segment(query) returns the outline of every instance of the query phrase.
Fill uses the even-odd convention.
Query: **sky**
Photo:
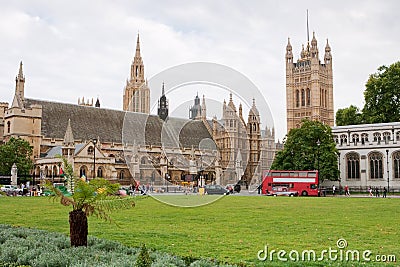
[[[400,2],[396,0],[376,1],[241,1],[237,0],[217,1],[210,0],[194,1],[154,1],[144,0],[108,1],[104,0],[88,1],[27,1],[14,1],[0,0],[0,102],[12,102],[15,85],[15,77],[18,72],[19,62],[23,60],[25,79],[25,97],[71,103],[77,103],[79,97],[100,99],[103,108],[122,109],[123,90],[130,71],[130,66],[135,52],[136,36],[140,32],[141,52],[145,67],[145,75],[149,80],[170,67],[193,62],[207,62],[223,65],[233,69],[247,77],[261,92],[272,114],[277,139],[282,139],[286,133],[285,52],[288,36],[292,44],[295,61],[300,55],[301,45],[307,43],[306,12],[308,8],[310,36],[314,30],[322,60],[327,38],[332,49],[335,110],[353,105],[363,107],[363,93],[367,79],[380,65],[390,65],[400,59],[400,23],[398,17]],[[186,94],[176,94],[169,100],[170,106],[182,103],[189,105],[196,93],[210,95],[213,90],[200,85],[187,88]],[[217,96],[229,100],[229,92]],[[150,90],[161,91],[161,86],[157,87]],[[256,99],[256,103],[265,103]]]

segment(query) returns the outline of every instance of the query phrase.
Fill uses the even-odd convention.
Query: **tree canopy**
[[[379,67],[377,72],[371,75],[370,76],[366,84],[366,89],[364,93],[365,103],[363,111],[365,118],[368,123],[382,123],[400,121],[400,62],[396,62],[388,67],[384,66]]]
[[[368,80],[366,83],[366,89],[364,92],[364,97],[365,103],[361,113],[357,106],[350,105],[350,107],[338,110],[336,114],[336,125],[340,126],[343,125],[350,125],[366,123],[383,123],[400,121],[400,61],[388,66],[381,66],[376,73],[370,75]]]
[[[319,170],[320,181],[327,179],[332,180],[337,180],[339,176],[337,152],[336,146],[332,136],[331,129],[330,127],[317,121],[312,121],[304,119],[300,128],[291,129],[284,140],[284,149],[278,152],[270,169],[279,170]]]
[[[12,165],[15,163],[18,169],[18,175],[28,175],[33,167],[33,163],[31,158],[33,149],[28,142],[20,138],[11,137],[7,143],[0,145],[0,173],[6,175],[10,175]]]
[[[363,116],[363,114],[361,113],[359,108],[353,105],[351,105],[347,108],[339,109],[336,113],[336,124],[337,126],[348,125],[355,125],[364,123]]]

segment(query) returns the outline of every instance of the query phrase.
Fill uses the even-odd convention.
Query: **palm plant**
[[[88,224],[87,217],[94,215],[97,217],[106,221],[113,222],[109,214],[113,210],[125,209],[134,207],[136,205],[132,197],[121,197],[115,195],[119,188],[119,184],[113,184],[109,181],[101,178],[96,178],[87,183],[80,179],[73,179],[74,183],[74,194],[70,197],[64,195],[58,188],[54,187],[50,181],[46,181],[45,185],[53,194],[52,198],[59,200],[62,205],[67,206],[72,206],[72,211],[69,212],[70,236],[70,240],[71,246],[87,246]],[[64,158],[64,164],[69,164]]]

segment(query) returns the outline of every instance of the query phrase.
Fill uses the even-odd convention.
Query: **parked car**
[[[207,185],[203,188],[205,189],[205,193],[211,195],[228,195],[229,193],[229,191],[220,185]]]
[[[267,196],[288,196],[290,197],[297,196],[299,195],[297,191],[271,191],[273,192],[269,192],[268,191]]]
[[[9,195],[16,194],[22,195],[22,189],[21,189],[14,185],[5,185],[1,187],[0,190],[4,192]]]

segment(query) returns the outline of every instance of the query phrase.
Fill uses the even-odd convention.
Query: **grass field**
[[[144,242],[148,247],[184,256],[191,255],[195,257],[208,257],[230,262],[258,262],[256,253],[267,245],[270,250],[306,250],[313,249],[318,253],[325,249],[337,249],[336,243],[339,238],[344,238],[349,246],[345,249],[371,250],[373,259],[376,254],[400,256],[399,237],[400,199],[352,198],[299,198],[246,196],[227,196],[209,205],[195,208],[182,208],[169,206],[151,198],[138,199],[135,209],[114,212],[112,216],[120,228],[113,224],[105,223],[95,218],[89,218],[89,234],[101,238],[119,241],[127,245],[138,246]],[[0,197],[0,223],[37,228],[69,234],[68,215],[69,209],[44,197],[31,198],[27,197]],[[195,198],[199,196],[189,196]]]

